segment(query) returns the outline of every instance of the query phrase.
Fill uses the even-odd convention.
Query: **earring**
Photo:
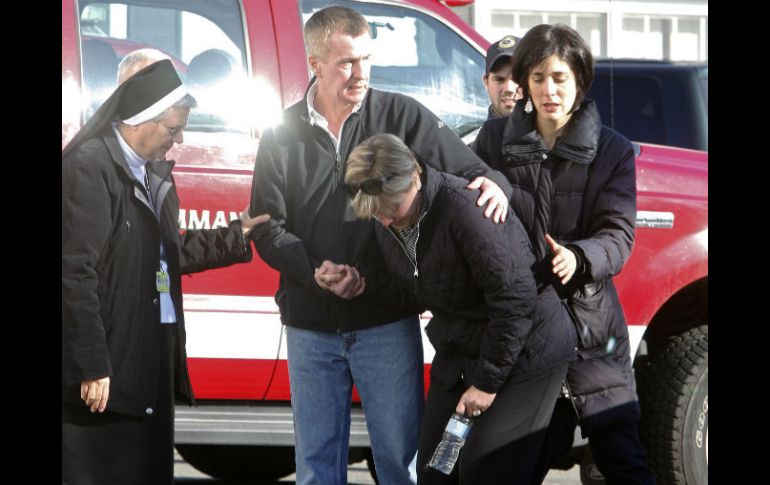
[[[533,111],[533,107],[530,96],[529,96],[525,105],[524,110],[527,114],[531,113]]]

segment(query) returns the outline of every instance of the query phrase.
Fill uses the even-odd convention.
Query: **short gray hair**
[[[168,55],[157,49],[151,48],[143,48],[132,51],[128,54],[119,62],[117,75],[118,79],[118,85],[143,68],[158,61],[165,59],[171,59]]]
[[[417,176],[423,172],[410,149],[397,137],[391,134],[379,134],[362,141],[351,153],[347,161],[345,182],[353,193],[352,207],[359,219],[369,219],[378,213],[391,214],[397,211],[405,195],[417,182]],[[382,191],[377,195],[370,195],[361,190],[361,184],[369,180],[381,181]]]
[[[174,109],[179,108],[190,108],[195,107],[197,103],[196,103],[192,97],[189,94],[184,96],[176,102],[171,106],[150,120],[155,122],[160,121],[166,118]]]
[[[309,18],[304,27],[304,35],[307,53],[324,61],[330,49],[330,40],[334,33],[338,32],[356,37],[369,32],[369,25],[365,18],[358,12],[350,8],[339,6],[332,6],[317,11]]]

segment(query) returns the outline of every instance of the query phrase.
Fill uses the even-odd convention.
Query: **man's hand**
[[[318,286],[325,290],[330,291],[330,284],[338,282],[345,276],[346,270],[346,265],[338,264],[332,262],[328,260],[324,260],[321,265],[314,272],[314,278]]]
[[[493,181],[485,177],[481,176],[473,180],[466,188],[472,190],[481,189],[481,194],[477,201],[477,206],[481,207],[487,202],[487,206],[484,214],[487,219],[491,217],[495,223],[501,223],[507,218],[508,200],[505,194],[499,186]]]
[[[243,237],[246,238],[253,228],[258,225],[270,221],[270,214],[262,214],[255,217],[251,218],[249,214],[249,207],[247,206],[245,210],[240,213],[240,219],[242,226]]]
[[[349,300],[358,296],[365,290],[365,278],[363,278],[355,267],[349,266],[346,265],[343,278],[336,282],[329,284],[330,291],[340,298]]]
[[[545,239],[554,255],[555,255],[551,262],[552,263],[553,271],[561,280],[561,284],[566,284],[573,276],[576,270],[577,262],[575,254],[569,249],[560,245],[547,234],[544,235]]]
[[[89,406],[92,413],[96,412],[103,413],[106,407],[109,396],[110,378],[108,377],[91,380],[81,382],[80,398]]]
[[[470,386],[461,397],[456,407],[456,412],[462,414],[475,417],[479,416],[490,407],[496,396],[494,393],[487,393],[478,389],[474,386]]]
[[[331,292],[337,296],[344,299],[351,299],[363,293],[365,286],[365,278],[361,277],[357,269],[348,265],[334,263],[326,259],[315,271],[314,276],[317,284],[322,288]]]

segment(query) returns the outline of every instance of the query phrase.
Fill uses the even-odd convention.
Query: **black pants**
[[[173,483],[173,423],[174,419],[173,376],[176,335],[176,325],[163,325],[163,341],[161,358],[158,364],[162,370],[158,383],[159,389],[157,405],[153,409],[153,417],[135,417],[107,411],[103,413],[91,413],[88,407],[62,403],[62,483],[69,485],[149,485],[160,484],[169,485]]]
[[[462,450],[457,465],[450,476],[425,467],[442,437],[444,429],[466,388],[461,381],[449,391],[432,385],[428,395],[420,436],[417,461],[418,484],[476,484],[483,485],[506,484],[529,484],[536,470],[535,465],[547,429],[554,403],[559,394],[561,383],[566,376],[567,363],[520,382],[506,382],[498,392],[490,408],[474,421],[473,426]]]
[[[626,425],[592,429],[587,435],[595,463],[603,475],[608,485],[627,485],[638,484],[651,485],[655,483],[654,476],[647,463],[645,453],[638,434],[638,423],[632,422]],[[538,462],[537,480],[532,483],[541,483],[548,471],[549,466],[557,462],[568,453],[572,445],[578,420],[571,403],[566,398],[559,398],[555,406],[547,436],[543,445],[543,453]],[[629,410],[629,414],[636,415],[635,411]]]

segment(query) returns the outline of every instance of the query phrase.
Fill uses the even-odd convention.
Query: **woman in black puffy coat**
[[[583,435],[588,437],[595,461],[608,483],[654,483],[638,434],[639,409],[631,363],[627,326],[612,279],[626,263],[633,245],[636,204],[635,157],[631,142],[602,124],[595,103],[584,97],[594,77],[591,51],[577,32],[564,25],[543,25],[530,29],[514,50],[513,77],[525,94],[510,117],[491,120],[483,125],[473,150],[494,169],[504,172],[514,189],[510,205],[530,235],[537,261],[535,275],[539,286],[553,286],[570,309],[579,341],[578,359],[570,365],[567,380],[571,398],[558,401],[549,430],[544,457],[550,456],[551,463],[569,450],[578,418]],[[539,464],[543,477],[547,471],[547,460]]]
[[[538,293],[531,269],[534,259],[528,237],[518,219],[510,212],[505,222],[498,225],[483,216],[483,209],[475,205],[476,193],[466,189],[467,181],[420,165],[403,142],[391,134],[373,136],[354,149],[348,160],[345,180],[353,194],[353,207],[359,218],[375,217],[381,223],[375,225],[378,243],[390,274],[400,288],[412,294],[421,309],[430,309],[433,317],[426,330],[436,353],[431,370],[431,384],[421,430],[417,462],[419,483],[509,484],[531,482],[550,416],[570,360],[574,359],[575,337],[568,314],[551,287]],[[443,430],[454,411],[476,418],[458,464],[449,477],[425,466],[442,437]],[[379,276],[363,272],[368,287]]]

